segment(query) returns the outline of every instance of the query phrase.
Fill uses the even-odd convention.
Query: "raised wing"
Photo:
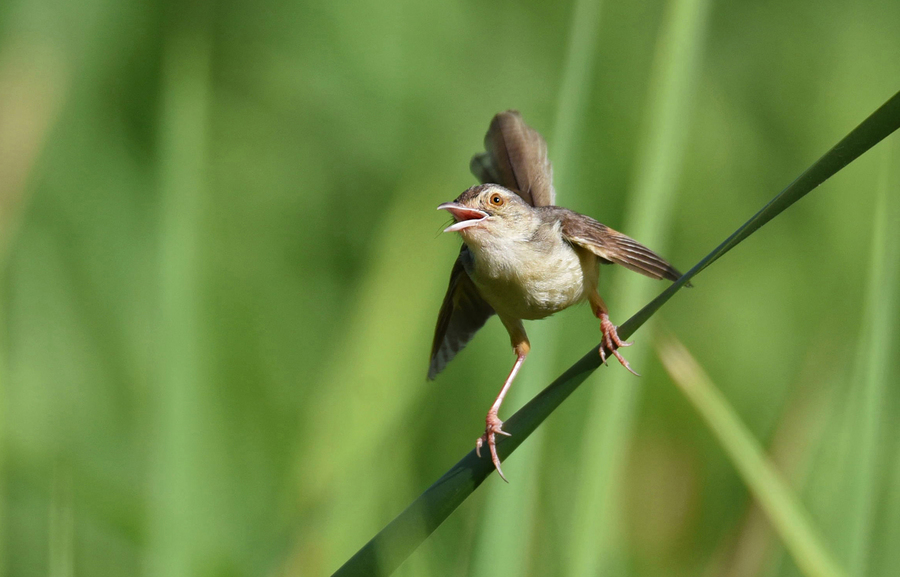
[[[474,155],[470,163],[470,170],[483,184],[490,183],[498,184],[517,193],[532,206],[552,206],[555,202],[555,192],[552,182],[552,166],[547,154],[547,144],[541,135],[525,123],[518,111],[511,110],[495,115],[486,134],[484,142],[486,152]]]
[[[663,258],[633,239],[588,217],[563,208],[553,207],[553,213],[557,215],[561,223],[561,233],[568,242],[583,247],[598,256],[603,262],[619,264],[629,269],[655,279],[667,279],[675,282],[682,274]]]
[[[452,269],[448,289],[441,307],[436,326],[429,365],[428,380],[433,379],[466,345],[494,312],[491,306],[481,298],[463,266],[462,261],[466,256],[467,248],[464,244]]]

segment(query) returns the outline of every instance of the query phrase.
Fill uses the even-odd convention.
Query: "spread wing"
[[[468,249],[464,245],[452,269],[448,289],[441,307],[436,326],[429,365],[428,380],[433,379],[465,346],[494,312],[491,306],[481,298],[463,266],[462,261]]]
[[[583,247],[598,256],[605,264],[614,263],[619,264],[629,269],[655,279],[667,279],[675,282],[682,274],[663,258],[631,238],[602,224],[591,218],[566,209],[552,207],[561,222],[561,233],[568,242]]]
[[[539,207],[552,206],[556,200],[552,182],[552,166],[547,155],[547,144],[539,133],[527,125],[517,111],[511,110],[497,114],[493,119],[484,140],[485,152],[477,154],[472,158],[470,169],[481,182],[498,184],[517,193],[529,204]],[[465,346],[495,311],[481,297],[462,265],[463,259],[468,258],[467,249],[464,245],[451,273],[449,286],[439,313],[432,348],[428,378],[433,379]]]
[[[552,206],[555,202],[555,193],[552,182],[552,166],[547,154],[547,144],[540,134],[525,123],[518,111],[510,110],[495,115],[486,134],[484,142],[486,152],[474,155],[470,163],[471,172],[484,184],[489,183],[498,184],[517,193],[527,202],[533,206]]]

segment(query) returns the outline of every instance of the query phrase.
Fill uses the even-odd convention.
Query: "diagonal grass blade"
[[[334,576],[369,575],[387,575],[394,571],[486,478],[494,470],[489,459],[477,459],[473,449],[365,545],[336,572]],[[775,217],[900,127],[900,93],[897,93],[852,131],[728,238],[677,281],[618,328],[620,337],[627,339],[692,278]],[[498,452],[502,460],[510,454],[600,365],[598,349],[594,347],[531,401],[506,421],[505,428],[512,435],[498,443]]]

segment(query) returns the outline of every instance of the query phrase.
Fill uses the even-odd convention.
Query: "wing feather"
[[[428,380],[432,379],[461,351],[477,332],[494,313],[492,307],[482,299],[465,270],[463,263],[468,248],[464,245],[451,272],[449,285],[439,313],[433,341],[428,374]]]
[[[563,208],[552,207],[554,215],[561,223],[561,232],[566,240],[590,251],[606,262],[619,264],[629,269],[655,279],[677,280],[681,275],[679,271],[659,255],[633,239],[591,218]]]
[[[525,123],[518,111],[510,110],[495,115],[486,134],[484,142],[486,152],[476,154],[471,160],[470,169],[480,182],[498,184],[517,193],[532,206],[549,206],[555,204],[555,192],[552,182],[552,165],[549,159],[546,142],[540,134]]]

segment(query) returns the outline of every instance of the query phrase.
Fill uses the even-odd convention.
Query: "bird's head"
[[[484,184],[469,188],[454,201],[441,204],[436,208],[450,212],[456,222],[444,230],[444,232],[459,232],[466,242],[482,242],[498,236],[507,239],[514,239],[531,233],[537,220],[534,209],[529,205],[516,193],[496,184]]]

